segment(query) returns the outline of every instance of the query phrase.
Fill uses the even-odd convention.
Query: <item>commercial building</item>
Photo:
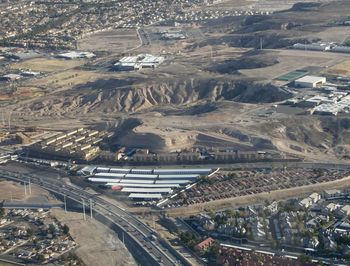
[[[173,189],[182,188],[194,182],[202,175],[207,175],[211,173],[212,169],[191,168],[177,169],[137,169],[98,167],[85,167],[79,171],[79,172],[85,175],[93,175],[93,177],[88,177],[88,181],[109,187],[113,190],[117,190],[122,192],[131,193],[129,197],[134,200],[153,200],[158,199],[158,194],[163,195],[173,193]]]
[[[350,53],[350,47],[348,46],[337,46],[333,47],[331,51],[333,52],[346,53]]]
[[[71,59],[69,60],[73,59],[90,58],[92,58],[96,56],[94,53],[89,52],[85,52],[69,51],[71,52],[62,53],[57,56],[58,58]]]
[[[305,76],[301,78],[296,80],[295,81],[294,83],[296,87],[309,88],[315,88],[320,86],[326,83],[326,79],[325,77],[311,76]]]
[[[15,74],[7,74],[5,75],[4,75],[0,77],[0,81],[12,81],[19,80],[21,77],[21,75]]]
[[[142,188],[130,187],[126,187],[121,189],[122,192],[135,193],[145,193],[156,194],[154,193],[167,194],[172,193],[172,189],[170,188]]]
[[[161,38],[165,40],[181,40],[186,39],[186,38],[185,34],[181,31],[168,31],[170,30],[161,32]]]
[[[150,194],[144,193],[131,193],[129,196],[130,199],[137,200],[158,200],[162,199],[162,195],[159,193]]]
[[[138,70],[148,68],[155,68],[159,65],[164,62],[164,57],[151,55],[152,54],[139,54],[141,55],[125,57],[121,58],[118,62],[115,63],[113,69],[121,71],[125,71]]]
[[[293,45],[293,49],[301,50],[318,51],[327,51],[331,50],[331,45],[327,43],[317,43],[305,44],[297,43]]]

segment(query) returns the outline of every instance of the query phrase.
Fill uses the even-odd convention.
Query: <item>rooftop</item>
[[[300,82],[313,83],[323,81],[327,78],[324,77],[314,76],[306,75],[308,76],[305,76],[296,80],[296,82]]]

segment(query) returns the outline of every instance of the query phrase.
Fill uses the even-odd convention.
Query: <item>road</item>
[[[143,251],[145,256],[150,256],[151,265],[184,265],[186,264],[184,260],[175,249],[174,249],[163,240],[149,227],[135,217],[121,208],[105,200],[94,194],[87,192],[82,189],[66,184],[62,179],[51,179],[38,176],[31,174],[26,174],[13,172],[2,170],[0,176],[13,181],[22,182],[30,182],[39,186],[47,190],[60,195],[81,204],[84,202],[88,207],[91,201],[94,214],[99,214],[106,220],[116,225],[140,247]],[[151,238],[150,234],[154,234],[157,238]]]

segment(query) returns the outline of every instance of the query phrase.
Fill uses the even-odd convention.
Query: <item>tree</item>
[[[70,234],[69,233],[69,227],[65,224],[63,227],[63,233],[66,235]]]
[[[305,254],[301,254],[298,259],[303,263],[310,263],[312,261],[310,256],[309,256]]]
[[[45,256],[42,254],[38,254],[37,259],[42,262],[45,261]]]
[[[220,246],[218,242],[216,241],[209,247],[211,248],[209,248],[207,253],[209,258],[216,260],[218,258],[219,254]]]
[[[32,237],[34,234],[34,232],[32,228],[29,228],[26,230],[27,234],[28,237]]]
[[[226,216],[229,218],[233,218],[235,214],[235,211],[232,209],[227,209],[225,212]]]
[[[3,217],[5,215],[5,211],[4,208],[0,208],[0,217]]]

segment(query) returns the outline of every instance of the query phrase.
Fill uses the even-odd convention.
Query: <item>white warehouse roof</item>
[[[104,167],[97,167],[96,170],[98,172],[109,172],[110,168]]]
[[[110,168],[109,172],[114,173],[130,173],[131,169],[121,168]]]
[[[113,178],[115,179],[111,178],[88,178],[89,181],[94,182],[100,182],[104,183],[111,182],[119,182],[120,180],[121,179]]]
[[[121,173],[97,173],[93,176],[98,177],[108,177],[121,178],[125,176],[125,174]]]
[[[170,188],[134,188],[128,187],[130,188],[122,188],[121,192],[138,193],[172,193],[172,189]]]
[[[184,174],[168,174],[164,175],[159,175],[158,178],[161,179],[183,179],[181,178],[190,179],[195,179],[199,177],[199,175],[197,174],[186,174],[188,175]]]
[[[184,179],[179,180],[173,179],[169,179],[171,180],[158,180],[154,183],[159,184],[184,184],[189,183],[192,181],[190,180],[182,180]]]
[[[213,170],[211,169],[200,169],[196,168],[198,169],[156,169],[153,171],[155,175],[156,174],[208,174]]]
[[[326,78],[324,77],[315,76],[311,76],[307,75],[307,76],[302,77],[296,80],[295,81],[295,82],[300,83],[313,83],[326,82]]]
[[[143,184],[153,184],[154,182],[154,180],[141,180],[127,179],[124,179],[120,180],[120,183],[128,183]],[[110,181],[108,182],[114,182],[112,181],[114,180]]]
[[[150,194],[136,193],[131,193],[129,196],[129,198],[140,199],[162,199],[162,195],[158,193],[154,194]]]
[[[157,178],[157,175],[149,174],[127,174],[126,173],[125,178],[131,178],[129,179],[134,178],[149,179],[153,179]]]
[[[178,188],[179,186],[179,184],[147,184],[123,183],[115,182],[111,182],[106,184],[108,186],[119,186],[117,185],[124,187],[137,187],[152,188],[150,187],[159,188],[172,188],[170,187]]]

